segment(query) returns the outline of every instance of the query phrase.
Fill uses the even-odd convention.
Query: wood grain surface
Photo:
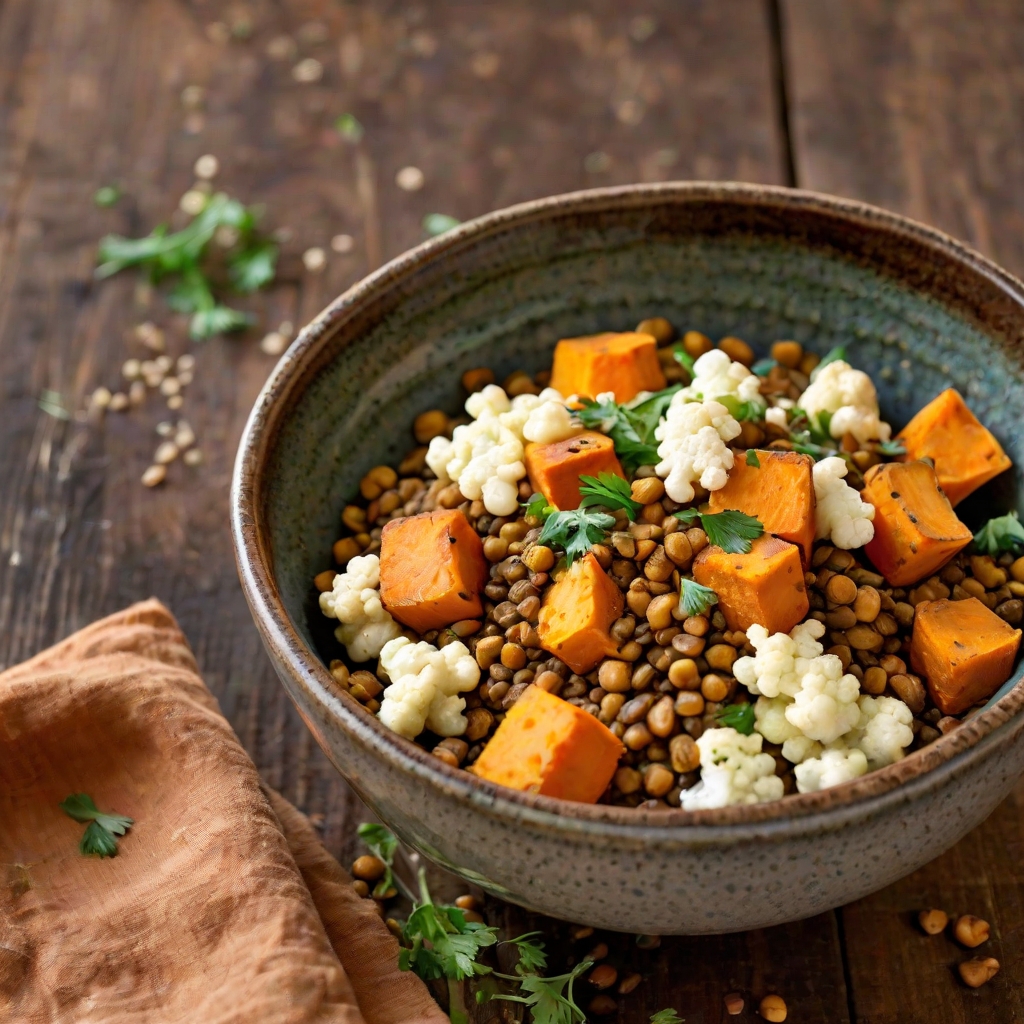
[[[267,781],[313,816],[329,848],[345,861],[356,853],[353,825],[369,816],[316,747],[271,672],[237,584],[227,525],[227,492],[234,452],[246,415],[273,363],[257,342],[285,319],[299,326],[364,273],[421,240],[423,215],[438,212],[464,219],[520,200],[601,184],[694,177],[795,184],[869,199],[940,225],[1020,271],[1024,268],[1022,13],[1010,0],[885,2],[878,0],[637,0],[464,2],[141,0],[4,0],[0,5],[0,667],[13,664],[95,618],[142,597],[157,595],[177,614],[197,653],[205,678]],[[628,936],[598,936],[573,944],[566,927],[491,901],[487,915],[513,933],[541,926],[557,967],[604,938],[620,973],[638,969],[645,982],[618,1002],[617,1019],[632,1022],[670,1005],[688,1022],[753,1021],[757,998],[774,990],[786,997],[792,1022],[1020,1020],[1024,964],[1014,948],[1023,920],[1020,801],[1011,801],[955,850],[883,893],[833,914],[757,933],[670,941],[644,951]],[[278,283],[247,303],[261,326],[243,335],[190,345],[183,322],[128,274],[98,285],[92,277],[97,239],[107,232],[140,235],[171,216],[205,152],[220,159],[217,186],[265,209],[266,224],[284,239]],[[157,445],[156,423],[174,417],[156,395],[130,413],[84,416],[88,396],[99,384],[117,390],[122,361],[143,354],[131,331],[146,319],[166,329],[170,353],[195,352],[198,367],[180,414],[194,426],[205,461],[195,468],[172,464],[166,485],[148,491],[138,482]],[[978,993],[961,987],[952,971],[965,954],[945,938],[925,939],[912,927],[912,912],[932,903],[987,916],[1004,972]],[[520,1019],[516,1007],[491,1003],[472,1010],[477,1021]],[[365,127],[358,144],[342,138],[332,124],[348,111]],[[70,418],[49,416],[37,404],[44,389],[59,393]],[[423,189],[403,192],[395,175],[409,165],[423,171]],[[95,207],[94,190],[113,183],[124,195],[110,210]],[[327,250],[325,270],[309,274],[300,257],[312,245]],[[319,81],[299,83],[292,70],[311,57],[323,68]],[[727,1018],[722,997],[735,990],[748,1000],[744,1015]],[[352,250],[337,254],[328,244],[339,233],[352,236]],[[202,103],[184,103],[183,89],[203,89]]]

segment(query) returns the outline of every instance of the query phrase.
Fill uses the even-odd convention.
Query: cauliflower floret
[[[788,426],[788,415],[787,410],[779,406],[774,406],[767,409],[765,413],[765,419],[767,423],[786,429]]]
[[[763,403],[760,393],[760,379],[741,363],[732,360],[726,352],[716,349],[703,354],[694,362],[694,377],[690,385],[679,392],[683,402],[703,401],[731,395],[742,401]]]
[[[792,702],[785,710],[786,718],[808,738],[826,744],[833,742],[856,726],[860,718],[860,710],[857,703],[860,692],[860,684],[856,676],[843,673],[842,663],[836,655],[825,654],[813,659],[801,679],[801,685]]]
[[[754,706],[755,720],[755,729],[769,742],[781,745],[783,756],[792,763],[799,763],[809,758],[818,756],[821,750],[821,744],[808,737],[786,717],[786,709],[793,703],[792,699],[785,696],[770,698],[760,696]]]
[[[914,740],[911,725],[914,715],[905,703],[893,697],[873,697],[865,695],[859,701],[860,719],[854,732],[847,738],[847,742],[858,747],[866,755],[867,763],[871,770],[883,767],[903,758],[905,750]]]
[[[511,400],[501,387],[489,385],[467,399],[465,407],[474,420],[455,429],[451,440],[441,436],[431,439],[426,458],[427,464],[442,483],[456,482],[462,494],[472,500],[481,499],[491,515],[509,516],[518,510],[518,483],[526,474],[524,459],[524,444],[526,440],[550,443],[571,437],[582,429],[572,419],[559,392],[547,388],[539,395],[520,395]]]
[[[715,401],[687,402],[680,392],[674,396],[664,419],[655,429],[655,438],[660,442],[657,452],[661,461],[655,466],[657,475],[665,480],[666,491],[672,500],[682,503],[691,501],[695,494],[692,484],[696,480],[708,491],[721,488],[726,482],[734,461],[733,452],[725,443],[741,434],[741,427],[724,406]]]
[[[701,779],[695,786],[682,792],[680,800],[682,807],[687,810],[723,807],[738,804],[751,804],[780,799],[784,792],[783,780],[775,775],[775,760],[770,754],[762,753],[762,737],[756,733],[746,736],[731,728],[707,729],[697,741],[701,756]]]
[[[459,736],[465,731],[468,723],[462,712],[467,702],[458,693],[471,691],[479,683],[480,667],[463,643],[455,641],[440,649],[426,642],[413,643],[406,637],[400,636],[389,641],[380,652],[380,670],[391,682],[384,692],[378,717],[389,729],[409,739],[415,739],[426,727],[440,736]]]
[[[747,629],[747,639],[757,652],[755,657],[748,656],[738,659],[733,666],[734,675],[752,694],[776,697],[782,694],[793,698],[800,688],[802,676],[808,671],[811,660],[822,654],[824,648],[817,641],[825,632],[824,624],[814,619],[809,619],[795,627],[789,634],[777,633],[769,636],[765,627],[755,624]]]
[[[868,761],[862,750],[848,747],[841,741],[825,748],[819,756],[804,761],[796,766],[794,771],[798,791],[802,793],[812,792],[828,788],[859,777],[868,771]]]
[[[401,635],[401,628],[382,606],[379,591],[379,558],[375,553],[350,559],[345,572],[335,575],[332,590],[321,594],[319,598],[320,607],[325,617],[339,619],[341,624],[335,630],[336,638],[345,645],[350,658],[357,663],[377,658],[386,643]]]
[[[843,549],[854,549],[866,545],[874,536],[873,520],[875,513],[874,506],[861,500],[859,493],[843,479],[847,475],[848,466],[845,460],[839,457],[829,457],[813,464],[813,478],[816,502],[815,517],[817,539],[829,538],[834,545]]]
[[[870,377],[862,371],[854,369],[844,360],[836,360],[824,366],[800,397],[800,407],[814,420],[822,411],[832,414],[828,432],[836,439],[850,433],[862,444],[870,440],[889,440],[892,428],[880,419],[876,389]]]

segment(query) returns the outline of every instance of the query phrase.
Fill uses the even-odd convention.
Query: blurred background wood
[[[173,609],[189,636],[209,684],[266,779],[313,817],[329,848],[346,862],[357,852],[353,825],[369,816],[316,747],[269,669],[237,584],[225,517],[231,464],[244,419],[272,364],[257,340],[286,319],[299,326],[364,273],[421,240],[428,212],[468,218],[519,200],[596,185],[678,178],[734,179],[795,185],[860,197],[935,223],[1020,272],[1024,270],[1024,74],[1024,9],[1009,0],[905,0],[599,0],[586,4],[514,0],[503,3],[300,0],[6,0],[0,6],[0,666],[11,665],[92,620],[143,596],[157,595]],[[557,965],[607,937],[616,967],[646,976],[634,993],[618,998],[618,1019],[636,1022],[669,1005],[689,1022],[725,1020],[724,994],[742,992],[752,1021],[757,997],[778,990],[796,1022],[1008,1021],[1024,1019],[1024,966],[1012,940],[1024,924],[1019,795],[950,853],[888,890],[836,913],[759,933],[666,941],[655,951],[640,950],[629,937],[598,936],[573,944],[565,927],[494,902],[487,913],[512,931],[542,926]],[[266,223],[284,237],[279,283],[249,304],[261,329],[191,347],[182,324],[128,275],[98,285],[91,280],[97,240],[107,232],[140,235],[170,216],[205,152],[220,159],[219,188],[266,209]],[[150,492],[138,484],[158,442],[156,423],[175,418],[153,395],[141,409],[92,422],[74,418],[99,384],[117,390],[123,359],[140,353],[130,331],[147,318],[166,328],[170,353],[195,351],[197,368],[181,413],[195,428],[205,462],[193,469],[174,463],[165,485]],[[964,953],[945,938],[926,939],[912,926],[913,911],[934,904],[987,917],[1003,973],[979,992],[963,988],[953,974]],[[341,113],[354,113],[366,130],[358,144],[342,138],[332,125]],[[37,404],[44,389],[59,393],[71,419],[47,416]],[[119,185],[124,197],[111,209],[96,208],[92,195],[104,185]],[[324,272],[306,273],[300,255],[314,245],[328,252]],[[395,174],[410,165],[423,171],[423,189],[403,192]],[[474,1009],[480,1022],[517,1016],[508,1003]],[[296,81],[295,66],[311,57],[323,71],[315,82]],[[335,253],[328,243],[338,234],[352,236],[351,251]]]

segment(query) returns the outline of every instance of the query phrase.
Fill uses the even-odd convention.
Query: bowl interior
[[[548,210],[474,231],[471,224],[390,272],[390,280],[347,310],[344,297],[324,318],[327,334],[282,422],[266,473],[265,514],[273,569],[284,605],[301,638],[327,661],[340,653],[329,622],[319,613],[311,577],[331,565],[330,548],[340,533],[340,512],[366,470],[379,463],[395,464],[414,444],[410,427],[415,414],[437,406],[454,415],[464,399],[458,379],[467,368],[488,365],[500,379],[516,368],[532,372],[549,365],[553,345],[561,337],[632,328],[645,316],[664,315],[680,330],[697,329],[715,338],[734,333],[764,354],[775,339],[794,339],[820,353],[845,344],[851,363],[873,374],[886,418],[898,427],[946,386],[955,386],[999,439],[1018,468],[1024,464],[1024,438],[1015,409],[1024,408],[1024,371],[1012,345],[1022,319],[1015,301],[1005,301],[1005,286],[896,228],[797,204],[707,199],[701,203],[629,202],[591,210]],[[957,507],[968,526],[1021,503],[1022,474],[1014,468]]]

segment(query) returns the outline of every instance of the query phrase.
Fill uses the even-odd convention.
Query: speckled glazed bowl
[[[687,813],[582,805],[506,790],[454,769],[387,730],[352,699],[334,690],[324,662],[338,653],[329,623],[319,613],[311,578],[329,565],[341,510],[370,466],[399,460],[409,446],[412,417],[435,406],[458,412],[462,371],[490,365],[500,378],[515,368],[541,369],[559,337],[631,328],[644,317],[663,314],[679,327],[741,336],[763,349],[774,339],[793,338],[821,353],[841,342],[878,383],[885,417],[899,425],[946,385],[956,385],[1020,467],[1024,464],[1024,285],[982,257],[935,231],[861,204],[795,191],[741,185],[681,183],[598,190],[542,200],[482,217],[401,256],[342,295],[302,332],[269,379],[249,420],[238,456],[232,496],[233,530],[243,587],[276,670],[320,745],[361,796],[407,842],[432,860],[507,899],[554,916],[607,928],[648,933],[710,933],[759,927],[808,916],[877,890],[938,855],[986,817],[1024,771],[1024,691],[1019,672],[986,711],[900,763],[830,790],[762,805]],[[976,497],[979,511],[1022,504],[1019,468]]]

